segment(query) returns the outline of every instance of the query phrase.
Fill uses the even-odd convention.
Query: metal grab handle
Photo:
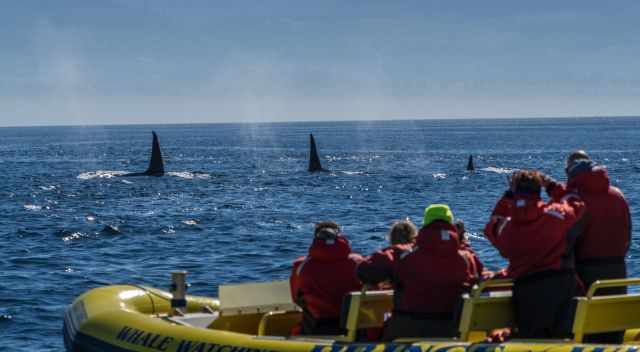
[[[602,288],[617,287],[623,287],[635,285],[640,285],[640,279],[636,278],[631,279],[622,279],[600,280],[596,281],[590,286],[586,296],[587,299],[591,299],[594,295],[597,290]]]
[[[475,298],[479,297],[484,290],[489,288],[506,287],[512,287],[514,282],[510,279],[499,279],[497,280],[491,280],[483,281],[478,285],[474,285],[472,292],[472,297]]]
[[[287,313],[287,311],[269,311],[263,315],[259,323],[258,330],[258,336],[265,336],[266,331],[267,327],[267,322],[269,318],[275,315],[281,315]]]

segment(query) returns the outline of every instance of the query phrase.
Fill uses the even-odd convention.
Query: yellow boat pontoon
[[[333,336],[289,336],[292,327],[301,320],[301,312],[290,300],[288,282],[282,281],[267,283],[219,286],[220,299],[184,295],[183,285],[184,274],[174,275],[174,294],[149,287],[124,285],[96,288],[82,295],[67,309],[64,322],[64,338],[67,351],[232,352],[447,352],[508,352],[512,351],[533,352],[638,352],[640,329],[640,294],[605,296],[594,296],[595,290],[605,287],[640,285],[640,279],[609,280],[596,282],[585,297],[579,297],[573,329],[574,340],[513,340],[500,344],[483,343],[487,332],[497,328],[511,327],[514,321],[508,280],[483,282],[464,298],[463,310],[459,326],[459,337],[454,339],[407,338],[389,342],[358,342],[358,330],[382,326],[386,315],[392,308],[393,291],[352,292],[350,296],[348,314],[343,318],[345,335]],[[624,345],[592,345],[581,343],[585,334],[626,330]],[[487,292],[492,288],[500,287],[503,291]]]

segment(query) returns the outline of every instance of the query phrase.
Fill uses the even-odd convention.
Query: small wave
[[[120,228],[119,230],[118,226],[106,224],[101,231],[101,233],[114,235],[117,234],[121,233]]]
[[[200,223],[199,220],[195,219],[190,219],[182,221],[183,224],[188,225],[194,226],[199,224]]]
[[[341,173],[345,174],[346,175],[367,175],[368,173],[364,171],[342,171]]]
[[[39,186],[40,189],[46,191],[51,191],[56,189],[56,186],[52,185],[50,186]]]
[[[122,171],[97,170],[99,171],[94,171],[86,172],[82,173],[77,176],[78,179],[87,180],[97,178],[111,178],[119,176],[126,174],[126,172]]]
[[[482,168],[481,170],[483,171],[492,172],[500,174],[507,174],[511,173],[515,171],[515,169],[507,168],[495,167],[489,166],[491,167]]]
[[[120,181],[123,183],[126,184],[133,184],[134,182],[124,179]]]
[[[432,178],[437,179],[446,179],[448,175],[445,173],[435,173],[431,175],[434,177]]]
[[[74,232],[72,233],[62,237],[62,239],[64,242],[68,242],[78,240],[82,238],[87,236],[81,232]]]
[[[191,172],[183,171],[181,172],[168,172],[167,175],[186,179],[206,179],[210,178],[210,174],[201,172]]]
[[[24,207],[26,210],[37,211],[41,210],[43,207],[39,205],[31,204],[25,204]]]
[[[484,235],[474,232],[466,232],[467,236],[474,239],[485,241],[487,240]]]
[[[330,162],[340,161],[344,160],[355,161],[368,161],[370,162],[374,160],[382,158],[381,157],[381,155],[362,155],[340,156],[335,156],[329,155],[324,157],[324,159],[329,161]]]
[[[13,319],[12,315],[8,314],[0,314],[0,322],[4,321],[8,321]]]

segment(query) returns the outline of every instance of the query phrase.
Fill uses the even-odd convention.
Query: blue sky
[[[640,115],[640,2],[634,1],[322,1],[169,1],[112,0],[96,1],[21,1],[4,1],[0,6],[0,125],[221,122],[390,119],[476,117]]]

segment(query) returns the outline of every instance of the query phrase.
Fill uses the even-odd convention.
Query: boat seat
[[[602,288],[617,287],[624,287],[634,285],[640,285],[640,279],[616,279],[614,280],[605,280],[597,281],[591,285],[586,296],[577,298],[577,307],[573,327],[574,338],[576,342],[581,343],[585,334],[590,334],[625,330],[635,328],[640,328],[640,294],[636,293],[618,295],[594,296],[597,290]]]
[[[357,330],[375,327],[383,327],[386,315],[392,311],[393,307],[393,290],[373,291],[367,291],[364,289],[359,292],[351,292],[346,296],[345,301],[348,306],[347,314],[342,316],[341,326],[345,331],[345,335],[338,338],[341,342],[352,342],[356,340]]]
[[[272,312],[295,312],[300,310],[292,301],[290,294],[289,283],[286,279],[272,282],[229,285],[221,285],[219,288],[219,296],[220,304],[219,308],[220,316],[212,322],[209,328],[242,333],[254,335],[258,335],[265,314]],[[263,328],[265,332],[269,331],[269,319],[263,324],[266,324]]]
[[[459,324],[460,341],[468,341],[482,339],[486,334],[495,329],[510,327],[514,326],[515,320],[511,297],[511,290],[503,290],[510,289],[513,285],[512,280],[491,280],[484,281],[474,287],[470,294],[463,295],[463,307]],[[491,291],[491,289],[502,289],[498,291]],[[482,332],[485,334],[479,335],[475,332]]]
[[[265,313],[272,311],[294,311],[299,309],[296,304],[292,301],[291,296],[289,283],[286,279],[272,282],[229,285],[219,285],[220,313],[225,316],[246,314]]]

